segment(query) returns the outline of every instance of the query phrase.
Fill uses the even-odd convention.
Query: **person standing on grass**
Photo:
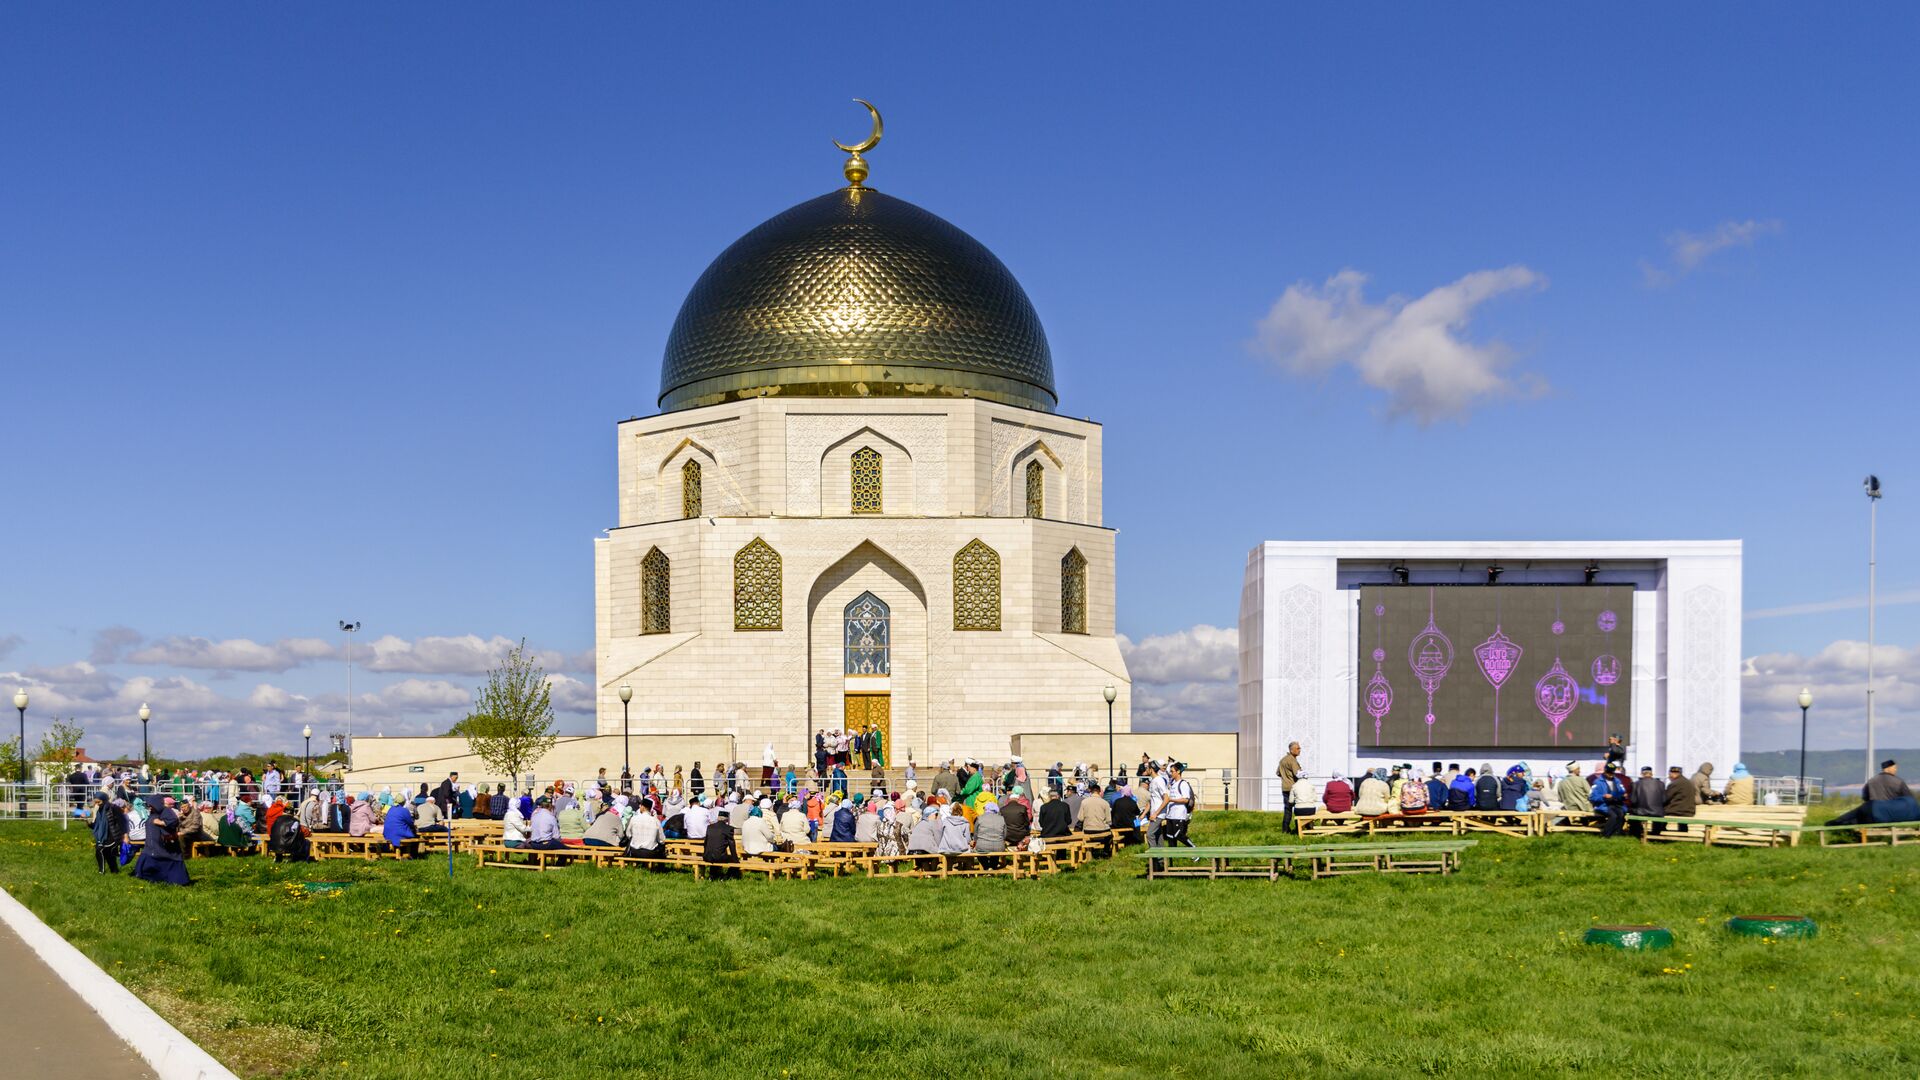
[[[693,761],[689,775],[689,790],[691,801],[698,803],[705,794],[705,781],[699,761]]]
[[[1168,846],[1194,846],[1188,835],[1192,811],[1195,803],[1195,794],[1191,783],[1184,779],[1185,763],[1174,760],[1169,765],[1168,797],[1166,811],[1167,822],[1162,831],[1162,840]]]
[[[170,806],[173,797],[156,795],[148,798],[149,817],[146,826],[146,838],[133,876],[145,881],[186,886],[192,884],[180,855],[180,845],[176,830],[178,819],[177,814]]]
[[[1281,828],[1283,832],[1298,831],[1295,819],[1295,786],[1301,774],[1301,765],[1299,758],[1302,748],[1298,740],[1289,743],[1287,752],[1277,766],[1276,775],[1281,781],[1283,804],[1283,817]]]
[[[1600,819],[1600,835],[1604,838],[1610,838],[1619,834],[1625,823],[1629,797],[1626,787],[1620,778],[1615,765],[1610,762],[1605,765],[1602,776],[1595,781],[1589,796],[1593,811]]]
[[[95,804],[91,824],[97,873],[120,873],[120,847],[126,835],[126,819],[120,807],[109,801],[105,792],[94,795]]]

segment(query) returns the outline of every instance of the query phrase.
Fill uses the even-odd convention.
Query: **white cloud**
[[[1362,296],[1367,274],[1345,268],[1318,287],[1302,281],[1288,288],[1258,325],[1256,349],[1293,374],[1324,375],[1342,366],[1351,366],[1364,383],[1386,392],[1390,415],[1410,414],[1422,423],[1462,415],[1483,400],[1546,389],[1538,378],[1510,378],[1513,351],[1498,341],[1475,343],[1462,336],[1476,307],[1504,293],[1545,289],[1546,277],[1524,266],[1476,271],[1411,300],[1395,295],[1374,304]]]
[[[482,675],[501,664],[520,642],[498,635],[485,639],[470,634],[458,636],[428,636],[411,641],[391,635],[381,637],[355,650],[357,662],[372,671],[403,673]],[[529,649],[530,656],[548,671],[591,671],[593,666],[590,652],[571,656],[555,650]]]
[[[1763,654],[1746,659],[1742,678],[1743,744],[1761,750],[1797,746],[1801,719],[1797,697],[1802,686],[1811,690],[1814,700],[1809,726],[1809,746],[1822,749],[1864,747],[1867,644],[1861,641],[1838,640],[1811,654],[1786,652]],[[1874,651],[1876,745],[1884,747],[1911,745],[1920,734],[1920,646],[1875,645]]]
[[[1136,682],[1161,683],[1234,680],[1237,669],[1238,636],[1234,630],[1203,624],[1173,633],[1149,636],[1136,643],[1121,634],[1120,645],[1130,673]]]
[[[150,642],[124,655],[122,662],[146,665],[221,671],[246,671],[282,673],[314,661],[332,658],[334,647],[324,640],[309,638],[282,639],[268,645],[242,638],[215,641],[200,637],[175,636]]]
[[[1662,285],[1689,274],[1716,253],[1735,247],[1752,247],[1761,236],[1779,232],[1783,226],[1780,221],[1748,219],[1744,221],[1724,221],[1707,231],[1698,233],[1680,230],[1668,234],[1662,239],[1668,249],[1669,266],[1663,267],[1644,261],[1640,266],[1646,282],[1651,285]]]
[[[126,651],[140,644],[145,638],[137,631],[125,626],[114,626],[101,630],[96,634],[90,658],[96,664],[117,664]]]
[[[472,703],[471,691],[443,680],[426,680],[410,678],[388,686],[377,694],[378,699],[397,710],[410,711],[453,709],[465,709]]]
[[[552,705],[556,711],[592,716],[596,707],[596,697],[593,687],[587,683],[567,675],[551,673],[546,677],[550,688]]]
[[[1237,724],[1237,632],[1203,623],[1184,630],[1145,637],[1136,643],[1122,634],[1119,642],[1132,679],[1133,724],[1135,731],[1206,731],[1233,730]]]

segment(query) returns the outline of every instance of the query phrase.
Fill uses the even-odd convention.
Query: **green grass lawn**
[[[470,858],[409,863],[334,862],[278,867],[263,859],[196,859],[190,891],[95,876],[84,829],[0,824],[0,884],[239,1074],[307,1077],[982,1076],[1556,1075],[1600,1068],[1647,1076],[1920,1075],[1920,849],[1711,849],[1565,836],[1528,840],[1482,837],[1455,877],[1384,875],[1317,881],[1144,881],[1132,857],[1043,880],[720,882],[582,866],[543,874],[473,869]],[[1581,931],[1593,923],[1652,922],[1675,930],[1673,951],[1635,955],[1581,945]],[[1815,941],[1774,943],[1731,937],[1721,926],[1731,914],[1808,913],[1821,923]],[[1193,829],[1197,844],[1279,842],[1276,815],[1204,814]],[[304,881],[353,880],[353,888],[324,896],[297,887]]]

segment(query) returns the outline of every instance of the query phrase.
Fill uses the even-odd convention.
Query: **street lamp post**
[[[1810,689],[1803,687],[1798,696],[1798,703],[1802,712],[1802,724],[1799,769],[1798,789],[1801,803],[1806,804],[1807,794],[1805,782],[1805,763],[1808,711],[1813,701]]]
[[[624,682],[617,691],[623,707],[623,785],[626,777],[630,777],[630,749],[629,704],[633,695],[632,687]]]
[[[305,761],[303,770],[303,774],[307,779],[308,783],[311,783],[311,745],[312,729],[310,725],[303,725],[302,734],[305,745],[304,752]]]
[[[1876,772],[1875,763],[1874,661],[1877,517],[1877,505],[1882,495],[1879,477],[1869,474],[1864,481],[1864,489],[1870,505],[1867,682],[1867,721],[1865,778],[1871,779]]]
[[[142,762],[143,766],[147,765],[150,759],[150,754],[148,734],[148,726],[152,712],[144,701],[138,712],[138,717],[142,723],[143,731]]]
[[[347,635],[346,647],[347,673],[347,771],[352,772],[353,699],[352,684],[353,663],[352,646],[353,636],[363,625],[357,621],[351,622],[340,620],[339,629]]]
[[[24,818],[26,813],[26,781],[25,734],[24,717],[29,701],[28,692],[22,687],[14,694],[13,702],[19,713],[19,741],[17,745],[18,759],[18,809],[20,818]]]
[[[1107,684],[1103,690],[1103,696],[1107,704],[1109,744],[1109,769],[1108,774],[1110,779],[1115,776],[1114,732],[1113,715],[1114,704],[1117,697],[1117,689],[1113,684]]]

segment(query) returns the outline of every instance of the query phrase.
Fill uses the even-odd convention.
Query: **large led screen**
[[[1630,705],[1633,589],[1618,585],[1547,586],[1498,584],[1489,586],[1364,586],[1360,591],[1357,730],[1360,748],[1598,748],[1610,733],[1627,734]]]

